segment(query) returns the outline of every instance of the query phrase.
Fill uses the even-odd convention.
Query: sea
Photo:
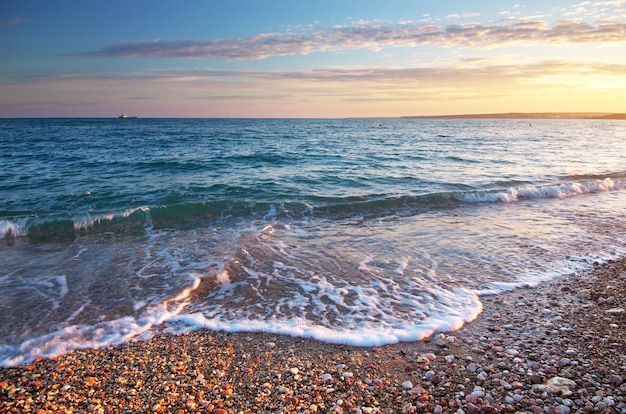
[[[114,119],[0,119],[0,366],[10,367],[84,348],[95,348],[148,339],[158,332],[176,335],[203,328],[231,332],[266,332],[359,346],[378,346],[404,341],[418,341],[435,333],[453,331],[474,320],[482,312],[481,297],[537,285],[558,277],[572,277],[600,263],[626,256],[626,121],[555,119]]]

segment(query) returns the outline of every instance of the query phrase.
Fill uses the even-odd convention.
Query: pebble
[[[426,353],[421,355],[426,358],[430,361],[434,362],[437,358],[435,354],[433,353]]]
[[[434,337],[434,343],[439,346],[441,347],[445,347],[447,343],[446,340],[446,336],[442,333],[438,334]]]
[[[466,370],[473,373],[477,371],[478,368],[476,364],[475,363],[471,363],[466,366]]]

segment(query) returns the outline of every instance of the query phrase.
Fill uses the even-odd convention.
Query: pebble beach
[[[595,266],[592,271],[557,279],[534,288],[528,287],[493,296],[481,297],[485,309],[477,319],[455,332],[437,334],[422,341],[367,348],[328,344],[308,339],[262,333],[226,333],[201,330],[178,336],[159,333],[154,338],[96,350],[79,350],[51,359],[40,359],[17,367],[0,369],[0,412],[5,413],[320,413],[591,413],[595,412],[626,413],[626,259]]]

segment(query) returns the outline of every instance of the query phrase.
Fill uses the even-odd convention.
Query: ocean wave
[[[484,191],[471,192],[458,195],[459,199],[465,202],[473,203],[498,202],[511,203],[526,199],[541,199],[556,198],[561,199],[586,194],[626,189],[626,180],[618,178],[614,179],[610,177],[601,179],[597,178],[581,181],[541,186],[527,186],[512,188],[506,190]]]
[[[130,230],[164,226],[185,227],[187,223],[192,226],[197,225],[197,220],[225,221],[230,220],[297,220],[320,219],[341,221],[355,218],[372,219],[393,215],[408,216],[452,209],[473,204],[498,203],[514,203],[522,200],[543,199],[562,199],[587,194],[626,190],[626,174],[616,173],[611,177],[594,177],[581,180],[572,180],[551,185],[525,185],[493,190],[480,190],[469,188],[415,195],[409,194],[400,195],[378,194],[345,197],[337,196],[312,196],[298,200],[286,195],[275,194],[273,200],[266,194],[268,200],[248,198],[246,192],[237,187],[223,186],[213,186],[210,192],[213,200],[198,202],[185,202],[178,198],[159,206],[139,206],[111,212],[100,212],[43,218],[37,217],[16,217],[0,219],[0,240],[27,236],[33,241],[68,239],[91,234],[118,233]]]
[[[106,213],[80,214],[68,217],[30,218],[16,218],[0,220],[0,239],[11,239],[23,237],[28,237],[31,242],[70,240],[82,235],[94,233],[121,232],[133,227],[145,228],[152,225],[149,207],[138,207],[115,212]]]

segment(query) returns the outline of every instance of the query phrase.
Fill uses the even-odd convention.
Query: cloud
[[[551,24],[541,20],[517,20],[497,24],[464,23],[445,26],[404,22],[395,24],[359,21],[349,25],[340,25],[297,33],[267,33],[245,38],[200,40],[152,40],[116,43],[95,50],[66,55],[72,57],[101,58],[161,58],[222,60],[227,61],[264,59],[274,56],[305,55],[317,52],[353,50],[358,49],[381,50],[388,47],[409,47],[426,46],[474,48],[479,49],[501,47],[517,43],[547,44],[570,43],[626,43],[626,23],[603,21],[588,23],[577,20],[559,20]]]
[[[329,67],[305,70],[228,70],[205,68],[150,69],[134,71],[79,72],[50,75],[26,76],[19,82],[6,83],[0,102],[0,114],[7,116],[88,116],[116,115],[119,107],[142,108],[132,112],[157,116],[378,116],[382,114],[393,116],[410,112],[441,113],[477,111],[490,112],[506,107],[507,111],[552,110],[556,102],[566,103],[571,110],[589,110],[592,106],[591,93],[601,105],[596,108],[620,107],[626,89],[626,64],[582,59],[538,59],[517,55],[434,61],[415,67]],[[522,109],[521,101],[531,105]],[[477,106],[481,102],[492,106]],[[60,106],[65,101],[67,110]]]
[[[176,83],[180,89],[189,84],[191,89],[202,90],[199,86],[204,84],[223,85],[223,90],[229,90],[238,85],[248,90],[248,97],[259,96],[250,94],[250,90],[256,85],[270,83],[284,84],[294,82],[352,85],[356,84],[385,85],[401,89],[413,84],[429,84],[452,85],[492,82],[496,80],[530,80],[547,76],[564,74],[573,75],[615,76],[620,77],[626,76],[626,64],[597,61],[587,61],[563,59],[526,60],[519,56],[492,58],[472,58],[450,61],[435,61],[423,66],[405,68],[375,67],[329,67],[317,69],[288,71],[284,70],[229,70],[205,68],[187,69],[157,69],[137,71],[105,72],[85,72],[58,74],[53,76],[32,76],[24,78],[23,84],[38,88],[53,84],[60,88],[72,85],[116,85],[120,88],[125,89],[132,85]],[[236,95],[228,96],[214,94],[205,98],[233,99]],[[264,87],[259,91],[267,91]]]
[[[13,26],[21,23],[24,21],[23,19],[18,17],[14,17],[6,20],[0,20],[0,27],[5,26]]]

